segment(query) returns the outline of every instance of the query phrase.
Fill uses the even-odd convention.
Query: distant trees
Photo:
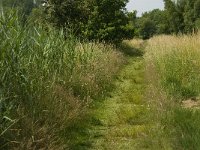
[[[169,25],[167,21],[167,19],[166,12],[162,10],[156,9],[155,10],[148,12],[145,13],[141,16],[143,17],[138,18],[136,22],[136,29],[137,33],[136,35],[144,39],[147,39],[151,37],[155,34],[160,34],[169,33]]]
[[[156,9],[149,12],[144,13],[142,16],[136,19],[136,26],[135,28],[136,32],[136,36],[140,37],[144,39],[147,39],[151,37],[156,34],[172,34],[185,33],[189,33],[197,31],[200,27],[200,0],[164,0],[165,5],[165,9],[163,10]]]
[[[153,36],[156,32],[156,27],[155,22],[154,22],[148,18],[141,18],[143,19],[139,19],[138,23],[139,23],[138,33],[140,38],[141,37],[143,39],[148,39]]]
[[[164,0],[165,4],[165,8],[167,13],[168,19],[171,24],[170,28],[172,33],[180,33],[178,32],[185,33],[190,33],[194,31],[199,28],[200,12],[200,0],[179,0],[175,1],[169,0]]]

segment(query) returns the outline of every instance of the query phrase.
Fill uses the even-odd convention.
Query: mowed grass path
[[[91,134],[90,139],[92,145],[90,149],[93,150],[131,150],[138,149],[138,144],[141,138],[145,136],[148,129],[148,121],[147,117],[149,110],[148,105],[143,96],[145,91],[144,76],[144,61],[142,56],[133,56],[128,58],[128,64],[123,68],[119,74],[115,83],[116,89],[109,94],[111,95],[97,105],[96,109],[92,109],[93,117],[94,115],[92,126],[90,133]]]

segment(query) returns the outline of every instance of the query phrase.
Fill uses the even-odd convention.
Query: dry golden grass
[[[175,94],[179,96],[184,98],[188,98],[192,96],[198,96],[199,89],[198,85],[199,81],[199,77],[200,59],[200,48],[199,50],[200,44],[200,34],[196,34],[198,35],[184,36],[158,36],[153,38],[148,41],[148,45],[146,48],[147,53],[146,56],[146,60],[152,62],[156,65],[156,69],[159,70],[159,74],[162,79],[163,85],[165,86],[169,86],[168,89],[170,90],[171,94]]]
[[[144,44],[144,40],[140,39],[133,39],[131,40],[125,40],[124,42],[129,45],[132,46],[134,45],[134,47],[132,48],[141,49],[142,45]]]
[[[146,64],[146,76],[149,86],[147,94],[147,98],[149,99],[149,104],[152,110],[152,122],[154,125],[149,135],[146,139],[144,143],[151,149],[199,149],[200,144],[199,142],[200,134],[199,136],[200,127],[199,129],[200,117],[199,118],[200,111],[197,109],[194,110],[183,108],[182,104],[188,102],[184,100],[193,99],[198,100],[200,92],[200,46],[200,33],[193,35],[169,36],[163,35],[154,37],[148,41],[145,58]]]

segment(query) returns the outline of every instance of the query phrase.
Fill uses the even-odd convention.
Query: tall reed
[[[79,121],[84,119],[87,109],[91,102],[100,96],[104,96],[110,85],[113,76],[118,70],[123,59],[122,55],[115,51],[112,46],[97,43],[81,42],[71,34],[66,34],[65,30],[58,30],[48,27],[26,25],[22,25],[16,11],[10,11],[0,14],[0,104],[0,149],[56,149],[69,148],[70,136],[65,133],[70,133],[71,126],[79,123]]]

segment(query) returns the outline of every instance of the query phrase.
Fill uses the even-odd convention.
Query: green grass
[[[136,51],[133,44],[129,46],[129,51],[132,51],[131,55],[127,56],[127,63],[122,69],[117,76],[115,82],[115,87],[104,100],[95,103],[94,107],[91,107],[91,113],[92,119],[90,122],[89,132],[90,134],[90,140],[91,145],[86,148],[94,150],[114,149],[119,150],[138,149],[138,144],[143,137],[148,131],[150,125],[149,124],[148,116],[149,110],[148,106],[143,96],[145,91],[144,74],[144,61],[141,55],[138,55],[139,52],[133,52]],[[126,41],[129,45],[132,41]],[[127,48],[124,53],[127,54]]]
[[[173,120],[172,124],[176,130],[174,134],[176,135],[176,142],[174,146],[174,149],[178,147],[181,147],[186,150],[198,150],[200,146],[199,140],[200,136],[200,129],[199,125],[200,121],[200,111],[190,110],[178,108],[177,107],[174,111]]]
[[[44,27],[28,25],[22,25],[19,17],[15,11],[4,12],[0,16],[0,105],[0,149],[58,149],[69,148],[76,143],[83,140],[80,135],[84,126],[82,123],[87,117],[88,108],[93,101],[100,97],[105,97],[107,91],[111,88],[113,77],[123,63],[123,57],[120,53],[116,52],[113,46],[99,43],[94,43],[81,41],[65,30],[59,30],[49,27]]]

